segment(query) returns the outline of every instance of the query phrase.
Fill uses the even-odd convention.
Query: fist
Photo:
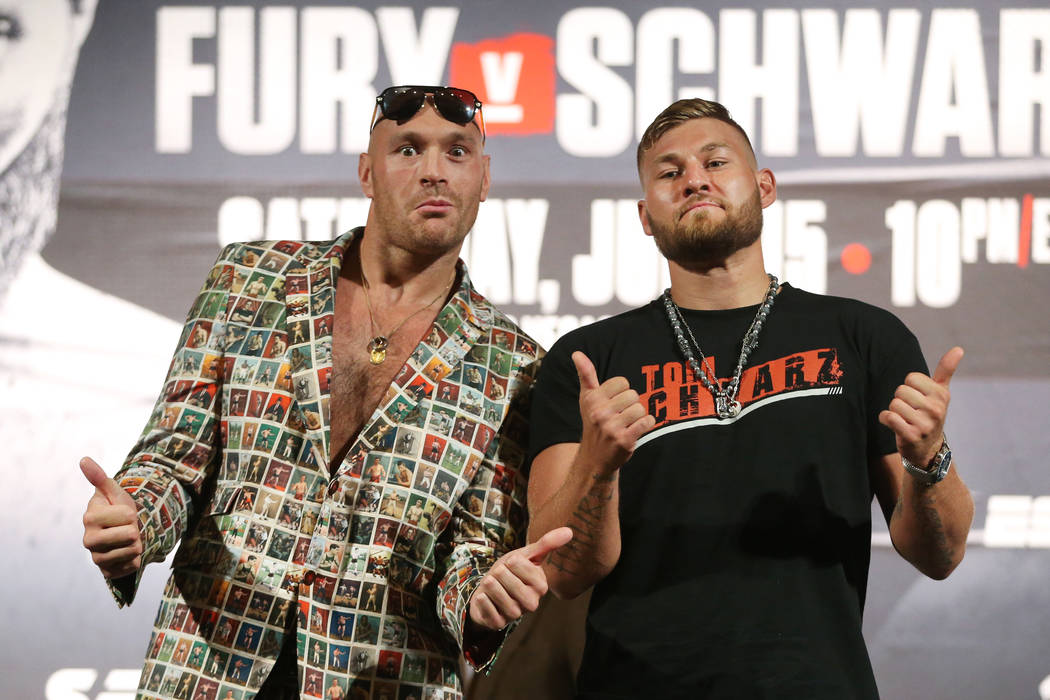
[[[89,457],[80,460],[80,468],[87,479],[95,488],[95,492],[89,501],[83,517],[85,532],[83,540],[84,547],[91,552],[93,562],[97,565],[107,579],[118,578],[135,572],[140,568],[143,545],[137,517],[137,508],[134,500]]]

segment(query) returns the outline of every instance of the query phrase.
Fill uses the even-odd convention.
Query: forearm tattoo
[[[931,559],[937,566],[950,568],[954,557],[954,551],[946,533],[942,519],[936,503],[936,496],[930,492],[934,489],[928,488],[923,492],[917,505],[920,509],[919,515],[926,534],[932,546]]]
[[[910,508],[919,528],[921,540],[924,544],[922,557],[930,564],[940,569],[950,569],[955,555],[953,546],[947,535],[941,515],[938,509],[937,498],[934,488],[922,486],[916,489]],[[904,494],[903,489],[898,496],[893,515],[894,519],[902,517],[904,510]]]
[[[565,545],[551,553],[547,560],[554,569],[569,575],[580,575],[587,568],[586,564],[592,557],[599,544],[605,512],[615,495],[615,474],[605,476],[594,476],[591,487],[579,502],[567,524],[573,531],[573,538]]]

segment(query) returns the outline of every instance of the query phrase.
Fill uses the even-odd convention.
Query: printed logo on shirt
[[[714,399],[709,390],[703,386],[686,362],[672,362],[642,366],[641,372],[645,380],[645,390],[639,400],[657,421],[654,429],[637,441],[640,445],[674,428],[686,421],[709,420],[722,424],[735,421],[760,405],[785,399],[811,395],[841,393],[843,373],[836,348],[824,348],[795,353],[748,368],[743,372],[737,399],[742,405],[742,412],[733,419],[720,419],[716,417]],[[734,366],[727,364],[720,373],[716,357],[708,356],[708,363],[716,375],[728,374]],[[719,376],[723,385],[728,384],[729,377]]]

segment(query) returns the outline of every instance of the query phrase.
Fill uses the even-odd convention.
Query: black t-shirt
[[[532,397],[531,454],[558,443],[579,441],[578,381],[570,353],[582,349],[594,363],[600,382],[617,375],[627,378],[657,422],[619,473],[621,556],[613,571],[596,585],[588,614],[586,647],[577,687],[581,698],[679,697],[740,700],[783,698],[842,700],[879,697],[860,629],[870,555],[872,489],[869,480],[869,458],[896,452],[893,434],[876,419],[909,371],[928,371],[915,338],[893,314],[857,301],[811,294],[784,284],[745,369],[738,398],[745,409],[734,419],[718,420],[710,392],[698,382],[679,352],[661,300],[575,331],[560,339],[546,356]],[[725,381],[734,371],[742,338],[758,307],[718,311],[682,311],[716,374]]]

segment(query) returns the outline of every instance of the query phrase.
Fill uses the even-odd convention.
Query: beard
[[[420,201],[434,197],[448,200],[452,205],[452,211],[442,216],[427,217],[420,221],[412,221],[405,212],[405,205],[384,189],[377,190],[372,203],[377,222],[390,237],[390,242],[420,254],[429,255],[440,255],[460,246],[474,224],[480,204],[480,195],[466,199],[444,188],[437,188],[420,197]]]
[[[57,96],[56,103],[24,150],[9,163],[0,163],[0,299],[4,296],[26,256],[40,250],[54,231],[56,222],[68,92]]]
[[[761,201],[757,189],[752,196],[740,206],[725,206],[723,221],[713,222],[707,212],[702,210],[697,214],[687,214],[691,219],[687,222],[679,221],[669,226],[653,219],[647,209],[646,216],[658,250],[668,260],[690,270],[705,270],[721,265],[732,254],[752,245],[760,238],[763,224]]]

